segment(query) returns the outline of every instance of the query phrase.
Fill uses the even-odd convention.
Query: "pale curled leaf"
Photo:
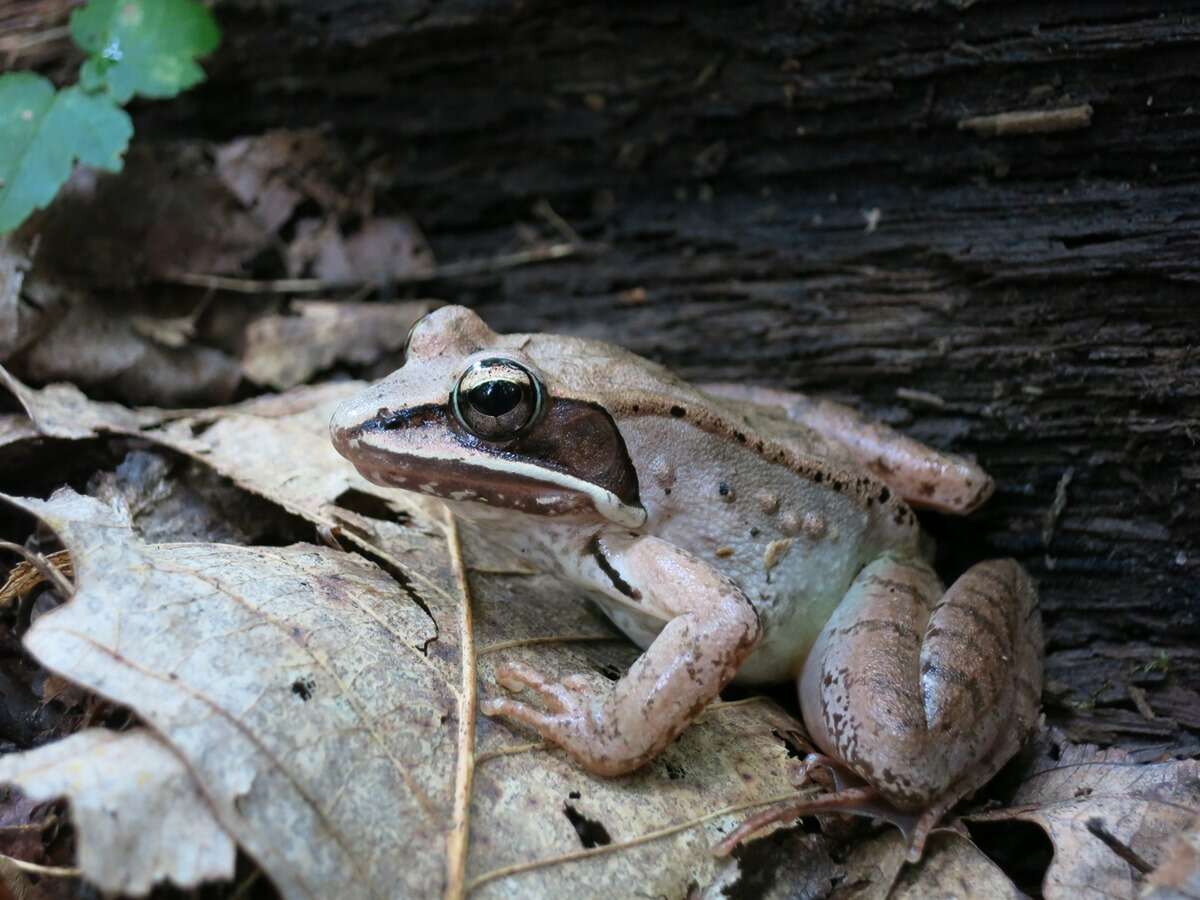
[[[77,830],[77,858],[84,877],[105,891],[142,896],[156,883],[166,879],[185,889],[207,880],[232,878],[236,851],[232,840],[216,821],[186,766],[154,736],[142,729],[122,733],[93,728],[28,752],[0,756],[0,782],[17,784],[28,797],[39,800],[70,799],[70,814]]]
[[[427,301],[400,303],[361,303],[318,301],[300,301],[293,304],[293,315],[268,315],[256,320],[247,328],[242,358],[245,375],[253,382],[279,389],[294,387],[339,362],[361,365],[373,363],[386,351],[399,351],[412,324],[438,304]]]
[[[1142,873],[1121,854],[1155,865],[1161,862],[1172,837],[1200,812],[1200,761],[1191,760],[1135,765],[1119,749],[1100,752],[1086,746],[1066,746],[1057,761],[1044,761],[1041,768],[1026,778],[1013,797],[1011,808],[971,816],[971,820],[988,821],[1019,819],[1036,823],[1048,833],[1056,851],[1042,887],[1047,900],[1071,900],[1090,889],[1101,888],[1107,897],[1136,897],[1141,889]],[[1096,833],[1098,828],[1108,842]]]
[[[262,865],[286,897],[385,897],[410,894],[442,877],[436,859],[398,854],[405,841],[436,841],[443,819],[453,745],[441,722],[454,714],[454,696],[412,645],[428,639],[429,621],[416,607],[395,602],[393,581],[375,567],[352,556],[305,545],[277,549],[195,544],[144,545],[112,510],[92,499],[61,491],[50,502],[9,499],[53,527],[76,560],[77,594],[71,602],[34,623],[25,645],[45,666],[137,710],[184,760],[207,794],[217,819]]]

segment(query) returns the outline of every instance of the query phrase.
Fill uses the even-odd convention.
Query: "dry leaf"
[[[905,866],[907,845],[899,831],[889,828],[874,837],[855,846],[845,863],[844,877],[833,897],[862,900],[923,900],[930,897],[973,898],[980,900],[1014,900],[1024,896],[998,867],[964,835],[941,827],[931,834],[922,860],[916,864]]]
[[[37,620],[24,639],[27,648],[46,667],[136,710],[179,754],[202,787],[219,822],[255,857],[287,897],[367,897],[416,895],[442,875],[437,857],[400,854],[404,842],[436,846],[453,759],[453,732],[442,725],[456,710],[451,691],[415,647],[430,637],[432,626],[419,607],[396,602],[394,582],[377,568],[357,557],[311,546],[251,548],[214,544],[144,545],[113,509],[65,490],[48,502],[10,499],[54,528],[76,560],[77,593],[70,602]]]
[[[1192,760],[1136,765],[1120,750],[1097,752],[1094,747],[1066,745],[1057,761],[1043,760],[1043,768],[1024,779],[1007,809],[968,816],[973,821],[1027,820],[1044,828],[1054,845],[1055,854],[1042,886],[1046,900],[1072,900],[1082,893],[1101,892],[1108,897],[1136,897],[1141,887],[1142,872],[1121,854],[1128,853],[1152,866],[1161,862],[1171,837],[1180,831],[1200,812],[1200,761]]]
[[[11,375],[4,367],[0,365],[0,383],[10,392],[27,414],[38,436],[67,439],[83,439],[92,437],[103,431],[120,434],[137,433],[141,425],[159,421],[163,417],[160,411],[136,412],[117,404],[92,402],[78,388],[68,384],[50,385],[40,390],[29,388]]]
[[[240,138],[216,148],[216,174],[248,210],[251,216],[269,233],[275,233],[290,219],[293,211],[306,197],[305,182],[312,177],[310,169],[327,163],[337,156],[336,149],[315,130],[277,130],[253,137]]]
[[[273,236],[249,215],[213,171],[201,145],[138,143],[129,148],[122,172],[114,175],[78,168],[45,213],[41,225],[42,242],[34,270],[41,276],[56,280],[67,279],[90,288],[128,288],[176,271],[215,273],[240,271],[242,264],[269,246]]]
[[[288,249],[286,259],[288,272],[292,277],[310,275],[332,285],[350,285],[362,283],[384,284],[412,275],[426,275],[433,271],[433,254],[417,225],[408,217],[368,218],[351,234],[346,234],[336,218],[304,219],[297,223],[295,237]]]
[[[66,796],[70,801],[70,816],[77,829],[77,863],[87,879],[105,891],[141,896],[156,883],[166,879],[185,889],[206,880],[231,878],[234,870],[235,848],[231,839],[215,820],[186,767],[159,740],[143,729],[122,733],[93,728],[28,752],[0,756],[0,782],[17,784],[28,798],[44,801]]]
[[[95,296],[76,297],[63,314],[13,362],[24,379],[42,383],[63,380],[89,387],[100,387],[136,402],[170,405],[195,405],[228,401],[234,394],[242,373],[236,360],[217,349],[192,342],[180,345],[176,337],[164,340],[166,331],[188,317],[149,317],[125,305]]]
[[[367,861],[354,870],[371,884],[424,882],[416,897],[442,893],[445,837],[451,822],[458,708],[450,701],[462,681],[461,603],[443,532],[430,504],[365,482],[328,446],[327,421],[333,405],[359,385],[342,384],[302,390],[150,426],[155,411],[123,411],[105,425],[103,409],[78,410],[79,398],[62,391],[23,391],[22,400],[40,420],[57,423],[62,401],[102,431],[126,434],[130,422],[141,423],[140,436],[203,461],[245,488],[319,524],[384,562],[402,581],[398,584],[354,556],[314,548],[256,549],[186,545],[139,546],[130,536],[42,510],[78,558],[96,554],[95,564],[77,574],[80,596],[103,596],[108,617],[138,596],[172,596],[174,601],[122,613],[122,660],[140,652],[139,672],[171,672],[174,659],[196,669],[168,682],[216,702],[229,690],[240,697],[231,709],[252,708],[254,722],[243,729],[267,746],[287,746],[297,725],[294,695],[282,689],[296,684],[295,648],[271,643],[279,618],[254,629],[253,641],[223,620],[244,557],[255,560],[237,584],[237,614],[251,621],[262,610],[245,596],[303,560],[320,559],[325,573],[374,571],[379,583],[359,581],[330,597],[310,571],[297,571],[270,608],[277,618],[296,602],[312,617],[333,603],[338,625],[305,633],[330,665],[352,669],[354,654],[363,653],[361,610],[409,619],[391,632],[385,676],[359,681],[360,703],[390,710],[389,719],[426,715],[420,728],[410,723],[404,753],[424,751],[403,768],[422,785],[436,815],[430,820],[396,813],[400,804],[370,779],[370,755],[355,747],[341,754],[338,815],[374,825],[343,844],[301,829],[295,838],[315,859],[270,859],[265,822],[293,821],[292,786],[319,802],[324,769],[295,773],[287,785],[260,775],[240,806],[256,813],[252,822],[230,815],[230,796],[245,788],[247,764],[210,772],[187,741],[201,741],[199,727],[178,738],[148,684],[123,690],[120,697],[166,736],[197,773],[222,822],[262,863],[288,897],[307,895],[308,886],[348,877],[337,847],[350,846]],[[791,792],[787,748],[780,737],[798,725],[767,700],[716,705],[644,771],[621,779],[595,779],[553,748],[500,722],[480,718],[467,854],[458,861],[477,896],[623,896],[642,891],[677,898],[717,878],[719,865],[707,849],[749,810]],[[638,653],[590,606],[559,583],[482,550],[468,534],[468,558],[482,567],[472,574],[480,691],[495,691],[490,669],[501,658],[525,657],[552,672],[590,672],[599,686],[618,674]],[[106,695],[114,689],[99,656],[58,650],[48,625],[30,643],[50,664]],[[317,697],[336,702],[339,684],[320,679],[302,709],[306,717],[318,715]],[[387,679],[424,677],[438,675],[419,690],[398,689]],[[241,695],[247,678],[265,694],[254,704]],[[155,635],[156,647],[144,651],[134,633],[141,628]],[[195,686],[206,659],[222,676]],[[83,614],[78,598],[48,621]],[[110,555],[128,553],[137,564],[130,570]],[[220,629],[220,644],[204,644],[203,634]],[[400,858],[404,872],[374,868]],[[444,702],[419,699],[436,685]],[[399,848],[421,846],[420,864]],[[102,641],[106,626],[95,621],[93,639]],[[139,618],[164,617],[170,623],[139,624]],[[356,642],[350,650],[333,649],[339,639]],[[223,733],[219,747],[237,742]],[[238,771],[243,781],[225,784]]]
[[[370,303],[303,301],[292,303],[292,315],[277,314],[264,316],[252,323],[247,330],[242,362],[245,376],[253,382],[281,390],[293,387],[340,362],[358,366],[373,364],[384,352],[400,350],[413,323],[439,304],[431,301],[388,303]]]
[[[1200,815],[1178,835],[1167,849],[1163,861],[1146,879],[1146,885],[1141,896],[1153,900],[1173,900],[1177,898],[1192,900],[1200,897]]]
[[[18,247],[14,237],[0,238],[0,360],[4,359],[17,348],[19,336],[19,299],[23,282],[30,265],[28,254],[23,248]]]

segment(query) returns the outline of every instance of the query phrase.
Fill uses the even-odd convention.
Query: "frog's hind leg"
[[[796,779],[796,786],[800,787],[821,768],[832,778],[833,790],[782,801],[749,818],[711,849],[716,856],[727,856],[739,844],[764,828],[777,823],[790,823],[803,816],[831,813],[855,815],[886,820],[900,829],[908,837],[920,822],[918,814],[898,810],[860,777],[837,760],[830,757],[814,753],[807,756]]]
[[[1013,560],[995,560],[973,566],[944,593],[935,573],[923,562],[886,556],[864,568],[821,633],[806,662],[800,681],[802,713],[812,739],[824,752],[846,764],[895,811],[916,816],[909,834],[910,859],[919,858],[927,833],[954,804],[991,778],[1036,727],[1041,689],[1042,632],[1035,588],[1023,569]]]
[[[811,398],[803,394],[761,387],[721,383],[701,384],[706,394],[772,409],[818,433],[879,479],[911,505],[953,514],[967,514],[982,505],[991,495],[994,485],[992,478],[977,464],[961,456],[937,451],[879,422],[873,421],[852,408],[829,400]]]

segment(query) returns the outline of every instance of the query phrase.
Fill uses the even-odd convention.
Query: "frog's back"
[[[639,475],[641,500],[650,515],[645,529],[709,562],[739,584],[759,612],[767,637],[738,676],[745,681],[774,681],[796,674],[817,634],[859,571],[883,552],[918,553],[919,531],[913,511],[883,483],[840,459],[834,449],[810,429],[786,419],[737,410],[690,389],[680,390],[663,410],[663,400],[644,396],[629,402],[618,422]]]
[[[767,637],[740,674],[744,681],[772,681],[795,675],[817,634],[861,568],[885,551],[916,552],[919,532],[911,509],[882,482],[855,466],[842,451],[807,426],[758,407],[731,402],[702,392],[666,369],[615,346],[580,338],[509,335],[504,340],[529,357],[545,374],[547,393],[598,404],[613,416],[637,473],[639,497],[648,514],[645,530],[708,561],[738,584],[758,610]]]

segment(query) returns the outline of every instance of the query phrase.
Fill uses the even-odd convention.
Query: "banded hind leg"
[[[802,716],[815,743],[842,771],[835,780],[836,791],[758,815],[721,844],[724,850],[764,824],[814,812],[839,811],[887,818],[906,831],[911,861],[919,858],[928,832],[951,807],[991,779],[1037,726],[1042,677],[1042,634],[1035,587],[1015,560],[989,561],[973,566],[946,591],[926,563],[886,556],[868,565],[857,577],[813,647],[800,678]]]

